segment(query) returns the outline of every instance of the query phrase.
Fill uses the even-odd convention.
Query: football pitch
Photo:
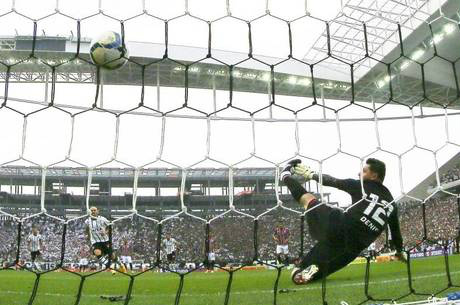
[[[277,273],[273,270],[241,270],[234,273],[229,304],[248,305],[266,305],[273,304],[274,295],[273,288]],[[185,276],[184,284],[179,304],[190,305],[224,304],[226,287],[230,275],[226,272],[218,272],[212,273],[194,272]],[[135,278],[130,304],[147,304],[164,305],[175,304],[176,294],[180,280],[178,274],[147,272]],[[404,264],[397,262],[371,263],[369,294],[377,299],[382,298],[389,299],[404,295],[409,292],[407,269]],[[353,264],[328,278],[326,295],[328,304],[340,304],[341,300],[350,304],[356,304],[366,300],[364,286],[365,264]],[[80,277],[66,272],[53,272],[42,275],[34,304],[47,305],[75,304],[76,296],[80,282]],[[431,294],[440,291],[448,286],[448,281],[443,257],[413,259],[410,263],[414,290],[419,293]],[[85,280],[80,305],[107,304],[123,304],[123,302],[112,302],[102,299],[100,295],[123,295],[127,292],[130,278],[122,274],[112,275],[106,271],[89,277]],[[34,285],[35,274],[25,271],[2,270],[0,274],[0,305],[27,304]],[[306,286],[296,286],[290,282],[290,270],[283,270],[278,289],[287,289],[289,293],[277,293],[277,304],[282,305],[307,304],[321,304],[321,283],[316,283]],[[460,256],[454,255],[449,257],[452,284],[460,284]],[[400,301],[425,299],[429,296],[411,295]],[[448,292],[459,291],[460,288],[453,287],[437,296],[445,296]],[[371,300],[368,304],[379,303]]]

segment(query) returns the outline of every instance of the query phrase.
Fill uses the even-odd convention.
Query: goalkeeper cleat
[[[307,284],[312,281],[313,277],[319,270],[319,269],[316,265],[312,265],[303,270],[299,268],[294,268],[291,274],[291,278],[293,282],[297,285],[303,285]]]
[[[290,176],[294,173],[294,169],[296,165],[301,163],[301,160],[300,159],[296,159],[289,161],[286,165],[281,172],[280,176],[280,180],[283,181],[285,178]]]

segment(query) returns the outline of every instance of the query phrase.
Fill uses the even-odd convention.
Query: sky
[[[208,127],[207,119],[165,117],[163,158],[176,165],[188,167],[204,159],[207,152],[208,131],[210,157],[226,164],[238,163],[239,167],[271,167],[293,157],[297,151],[296,128],[298,133],[299,152],[314,170],[319,171],[321,162],[323,172],[340,178],[357,177],[361,165],[360,159],[368,156],[379,158],[387,163],[387,177],[385,183],[396,197],[410,190],[435,170],[437,161],[439,167],[459,151],[456,145],[447,145],[446,117],[382,120],[389,117],[410,117],[421,113],[417,107],[412,114],[406,107],[387,105],[377,112],[378,122],[373,121],[373,113],[358,106],[352,106],[339,112],[338,121],[335,113],[315,107],[298,114],[301,121],[296,125],[292,114],[279,108],[272,109],[273,122],[261,121],[270,115],[268,110],[256,115],[254,125],[247,114],[233,110],[223,111],[220,116],[238,118],[243,120],[211,120]],[[162,118],[127,114],[119,117],[119,140],[115,142],[117,121],[112,114],[91,111],[75,118],[71,158],[89,166],[97,166],[110,160],[116,147],[117,159],[134,166],[141,166],[155,160],[158,155],[161,142]],[[70,116],[54,108],[29,116],[27,121],[24,158],[42,165],[49,165],[64,159],[69,149],[72,133]],[[32,18],[40,18],[54,11],[57,3],[61,12],[76,18],[82,18],[98,11],[99,1],[42,1],[38,2],[15,0],[15,7],[18,12]],[[275,18],[266,18],[254,26],[254,54],[282,58],[288,54],[288,46],[284,28],[278,26]],[[20,154],[23,128],[23,117],[7,109],[0,109],[0,137],[2,141],[0,152],[0,164],[13,160]],[[169,44],[207,48],[207,25],[186,16],[171,23]],[[224,21],[216,26],[213,32],[213,49],[247,53],[247,37],[244,24]],[[142,16],[125,22],[125,36],[129,46],[132,41],[158,43],[164,42],[163,23],[150,17]],[[94,100],[95,86],[90,84],[57,84],[55,103],[90,107]],[[104,86],[104,106],[111,109],[131,109],[139,104],[140,86]],[[57,15],[38,22],[38,34],[68,36],[76,32],[76,22],[70,18]],[[120,19],[126,19],[142,12],[143,1],[100,1],[104,13]],[[225,0],[202,1],[188,0],[189,13],[205,19],[214,19],[226,14]],[[294,35],[294,55],[301,57],[306,53],[324,29],[313,21]],[[0,35],[32,35],[31,21],[16,14],[9,14],[0,18]],[[145,8],[150,14],[163,18],[171,18],[184,12],[184,0],[145,1]],[[81,36],[91,38],[106,30],[119,30],[119,22],[100,15],[82,21]],[[233,16],[249,19],[264,14],[266,1],[229,0]],[[13,84],[9,86],[9,97],[43,101],[45,97],[45,84]],[[282,0],[273,0],[268,3],[271,14],[291,19],[303,14],[305,1],[290,0],[288,5]],[[307,6],[312,15],[326,20],[335,17],[341,9],[341,0],[310,1]],[[234,105],[249,110],[255,110],[268,104],[268,96],[264,94],[234,92]],[[161,111],[175,108],[183,103],[184,89],[160,87]],[[189,106],[210,110],[213,106],[212,90],[190,89]],[[299,108],[312,102],[311,98],[277,96],[277,103],[286,107]],[[460,136],[457,131],[458,116],[451,116],[447,119],[449,135],[452,142],[460,143]],[[145,94],[145,105],[155,108],[157,104],[157,87],[147,87]],[[332,192],[331,200],[346,206],[351,201],[345,194],[325,188],[324,192]],[[9,100],[9,106],[27,113],[41,107]],[[228,92],[216,91],[218,109],[228,103]],[[343,101],[325,100],[325,104],[337,109],[347,104]],[[223,165],[208,160],[194,167],[220,167]],[[12,2],[4,1],[0,4],[0,13],[11,9]],[[444,114],[444,110],[423,108],[424,114]],[[254,150],[257,156],[270,162],[254,158],[242,163]],[[182,54],[172,46],[170,56],[176,58]],[[397,155],[402,155],[401,176]],[[322,119],[325,114],[328,122],[307,121]],[[376,151],[379,138],[382,150],[391,152]],[[180,111],[184,115],[197,115],[189,111]],[[345,121],[359,118],[371,121]],[[161,167],[168,165],[161,162],[154,165]],[[115,162],[104,166],[121,166]],[[1,82],[0,92],[5,88]],[[432,151],[440,149],[435,156]],[[68,162],[59,165],[73,165]]]

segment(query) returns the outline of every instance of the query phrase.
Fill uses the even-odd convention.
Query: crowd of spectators
[[[257,246],[257,258],[266,261],[275,260],[276,242],[273,237],[275,228],[280,225],[289,229],[289,250],[291,259],[297,258],[301,250],[301,215],[290,211],[283,211],[278,209],[258,218],[257,227],[253,217],[233,212],[212,220],[209,225],[209,237],[214,240],[211,251],[216,252],[217,263],[238,263],[251,262],[255,256],[255,246]],[[128,243],[133,260],[152,262],[157,260],[157,249],[160,249],[160,258],[164,260],[164,255],[162,242],[166,234],[170,234],[177,242],[177,261],[182,262],[203,262],[206,257],[206,242],[208,234],[206,222],[188,215],[182,215],[163,222],[160,229],[157,222],[137,216],[118,219],[112,224],[112,242],[115,249],[119,248],[122,243]],[[456,197],[432,198],[424,204],[417,202],[398,203],[399,211],[400,225],[406,249],[422,247],[426,244],[433,244],[456,240],[459,229],[459,218]],[[56,219],[42,215],[23,220],[20,239],[20,258],[25,261],[31,259],[27,246],[27,237],[31,232],[32,227],[37,227],[43,238],[42,261],[60,262],[64,228],[63,223]],[[81,257],[90,257],[89,243],[85,232],[84,217],[69,222],[66,229],[64,262],[78,262]],[[18,223],[5,216],[0,221],[0,260],[5,261],[15,261],[18,241]],[[308,234],[308,226],[304,222],[303,250],[306,251],[315,244]],[[386,243],[385,233],[377,241],[377,250],[384,249]],[[209,219],[216,215],[209,215],[205,218]],[[257,234],[253,231],[257,228]],[[425,237],[426,243],[422,243]]]
[[[440,175],[440,180],[442,184],[451,182],[456,181],[460,179],[460,162],[458,165],[457,163],[454,167],[450,168],[445,172],[441,174]]]

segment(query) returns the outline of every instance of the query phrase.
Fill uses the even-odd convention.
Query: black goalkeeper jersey
[[[402,251],[402,239],[399,224],[397,207],[395,203],[389,204],[393,199],[391,193],[382,183],[374,181],[364,181],[363,185],[367,198],[363,199],[361,184],[361,180],[349,179],[339,179],[326,175],[322,175],[322,185],[336,188],[346,192],[352,197],[352,206],[347,209],[345,213],[345,223],[347,227],[347,231],[351,234],[351,238],[356,242],[355,246],[364,248],[371,244],[385,229],[388,224],[391,235],[390,240],[394,248],[398,251]],[[318,175],[314,175],[313,180],[319,181]]]

